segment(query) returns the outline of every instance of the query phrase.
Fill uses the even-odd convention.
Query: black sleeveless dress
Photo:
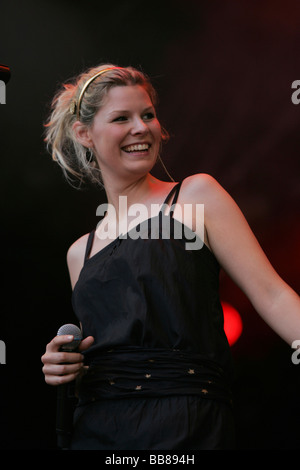
[[[218,292],[219,282],[219,264],[210,250],[194,233],[173,217],[173,210],[166,216],[162,209],[158,216],[150,218],[126,234],[119,237],[93,256],[89,257],[95,231],[91,232],[88,240],[84,265],[73,291],[72,299],[74,311],[82,325],[84,336],[93,335],[96,341],[85,354],[85,361],[91,366],[79,385],[79,401],[75,414],[71,449],[134,450],[179,450],[234,449],[234,428],[230,385],[232,377],[232,365],[230,349],[223,328],[223,314]],[[172,210],[176,202],[181,183],[177,183],[169,194],[165,203],[174,195]],[[202,245],[201,249],[190,249],[191,236]]]

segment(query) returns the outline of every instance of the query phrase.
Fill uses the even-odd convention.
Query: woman
[[[57,336],[48,344],[42,360],[46,383],[53,385],[65,384],[79,377],[79,403],[75,414],[71,449],[228,449],[234,447],[234,431],[230,386],[232,372],[230,350],[223,328],[223,315],[218,293],[218,279],[220,264],[246,294],[259,314],[289,344],[300,337],[300,303],[298,295],[279,277],[270,264],[236,204],[224,189],[211,176],[204,174],[193,175],[178,183],[161,181],[153,177],[150,172],[158,159],[161,144],[167,137],[156,116],[156,94],[147,77],[135,69],[104,65],[90,70],[78,78],[76,83],[66,85],[53,101],[53,111],[47,126],[47,140],[53,156],[66,172],[81,179],[86,176],[104,185],[108,203],[105,215],[94,231],[82,237],[69,248],[67,259],[73,291],[73,307],[82,327],[84,339],[78,353],[61,352],[59,348],[73,337]],[[132,210],[138,202],[145,210],[137,223]],[[195,247],[186,244],[194,236]],[[168,224],[167,236],[163,228],[165,220]],[[121,196],[125,197],[126,205],[120,203]],[[205,208],[205,220],[201,211],[201,206]]]

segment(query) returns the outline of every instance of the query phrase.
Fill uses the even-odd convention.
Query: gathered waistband
[[[227,377],[222,368],[214,362],[205,358],[201,355],[179,350],[153,349],[146,349],[138,348],[127,348],[100,352],[92,361],[88,371],[81,380],[78,388],[79,400],[79,405],[100,399],[113,399],[135,397],[159,397],[177,395],[197,395],[206,399],[217,400],[232,404],[232,396]]]

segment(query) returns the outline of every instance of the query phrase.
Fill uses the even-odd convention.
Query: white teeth
[[[137,144],[133,145],[130,145],[126,147],[124,147],[124,150],[128,152],[131,152],[144,150],[148,150],[149,146],[150,148],[149,144]]]

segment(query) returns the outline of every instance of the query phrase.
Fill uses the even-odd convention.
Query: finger
[[[80,372],[81,371],[71,374],[58,376],[49,374],[45,376],[45,382],[50,385],[56,386],[61,385],[74,381],[77,377]]]
[[[88,349],[94,342],[94,337],[90,336],[89,336],[82,340],[78,349],[78,351],[84,351]]]
[[[46,346],[46,351],[52,352],[55,351],[59,351],[59,350],[63,345],[71,342],[74,340],[74,336],[72,335],[59,335],[55,337],[54,337],[50,343]]]
[[[49,352],[45,351],[47,352],[41,357],[41,361],[45,364],[63,364],[82,363],[84,358],[84,357],[81,353],[59,352]]]
[[[68,375],[80,372],[83,367],[83,363],[69,364],[50,364],[46,363],[43,367],[43,371],[44,375],[60,376],[64,375]]]

